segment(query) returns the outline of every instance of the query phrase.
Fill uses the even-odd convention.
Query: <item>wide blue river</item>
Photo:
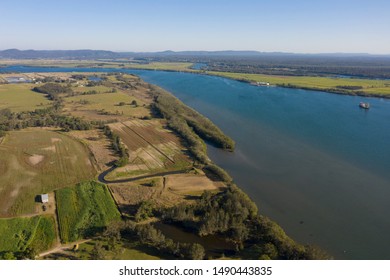
[[[290,236],[302,243],[315,244],[325,249],[337,259],[390,259],[390,131],[390,100],[347,96],[303,90],[272,87],[258,87],[225,78],[185,73],[120,69],[120,71],[134,73],[146,81],[157,85],[171,92],[185,103],[208,117],[237,142],[236,151],[232,153],[222,151],[209,145],[209,156],[232,175],[236,183],[257,203],[260,213],[268,216],[280,224]],[[55,68],[20,67],[0,68],[0,71],[43,72],[74,72],[119,71],[112,69]],[[371,103],[371,109],[367,111],[358,107],[360,100]]]

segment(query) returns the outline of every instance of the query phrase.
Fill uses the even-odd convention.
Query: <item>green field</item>
[[[99,85],[101,86],[84,87],[78,86],[72,87],[72,90],[73,92],[81,94],[82,93],[91,91],[95,91],[98,93],[106,93],[111,91],[112,89],[112,88],[105,86],[103,86]]]
[[[51,102],[46,98],[44,94],[38,93],[31,90],[34,86],[33,84],[0,84],[0,110],[3,109],[8,108],[12,111],[16,112],[27,111],[32,111],[39,108],[44,108],[48,106]]]
[[[57,207],[60,230],[60,234],[62,242],[71,242],[94,235],[94,233],[98,232],[111,221],[120,219],[120,214],[106,186],[96,182],[92,181],[79,184],[76,187],[66,188],[56,191]]]
[[[125,116],[144,115],[149,115],[149,110],[142,106],[146,104],[135,97],[120,91],[113,93],[102,93],[89,95],[85,95],[69,97],[65,98],[65,104],[66,110],[70,110],[74,113],[77,111],[83,112],[82,111],[106,112],[109,114],[116,114]],[[137,102],[138,106],[137,107],[129,104],[134,100]],[[124,105],[120,106],[121,101],[125,103]]]
[[[56,234],[54,218],[50,216],[34,216],[36,217],[25,218],[0,219],[0,252],[8,251],[15,252],[23,251],[27,248],[33,248],[40,252],[49,249],[54,243],[56,239]]]
[[[238,80],[243,80],[251,82],[267,82],[272,85],[285,86],[294,86],[300,88],[315,89],[327,91],[328,90],[337,90],[337,86],[341,87],[350,86],[356,86],[363,88],[358,90],[370,95],[377,95],[390,96],[390,81],[386,80],[360,79],[341,78],[321,77],[295,76],[278,76],[255,74],[236,73],[220,72],[215,72],[211,71],[206,73],[208,74],[225,77]],[[353,90],[347,90],[345,91],[353,94]]]
[[[91,179],[95,176],[96,172],[91,162],[91,157],[86,147],[82,144],[64,134],[46,129],[35,128],[18,131],[12,131],[7,134],[0,146],[0,215],[5,216],[11,216],[35,213],[36,204],[35,199],[36,195],[49,192],[59,188],[75,184],[85,180]]]

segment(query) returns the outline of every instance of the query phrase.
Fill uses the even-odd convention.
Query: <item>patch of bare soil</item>
[[[59,138],[51,138],[51,142],[54,143],[60,142],[63,140]]]
[[[35,154],[31,156],[30,155],[29,160],[30,164],[35,165],[36,165],[43,161],[45,157],[42,155]]]
[[[225,187],[224,183],[211,181],[209,178],[202,174],[198,175],[192,174],[179,174],[173,175],[135,182],[109,185],[114,197],[122,213],[133,215],[138,204],[146,200],[152,200],[156,206],[169,207],[184,202],[191,203],[205,191],[222,191]],[[150,181],[154,181],[154,184],[150,185]]]
[[[55,153],[56,152],[56,148],[55,145],[54,145],[47,147],[41,149],[45,151],[50,151]]]
[[[178,174],[174,175],[170,175],[166,177],[166,187],[168,191],[173,192],[177,194],[185,195],[198,194],[204,191],[214,191],[223,189],[225,186],[223,182],[216,182],[211,180],[204,175],[184,174]]]

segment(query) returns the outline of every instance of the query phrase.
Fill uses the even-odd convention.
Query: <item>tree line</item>
[[[129,157],[128,150],[124,144],[122,142],[120,137],[111,130],[109,126],[104,126],[103,129],[103,133],[110,139],[112,144],[111,145],[112,149],[119,155],[119,159],[113,164],[118,167],[125,166],[129,161]]]
[[[61,94],[67,93],[68,94],[72,92],[72,90],[69,84],[64,86],[56,83],[48,83],[41,86],[35,87],[32,89],[35,91],[46,95],[48,99],[53,101],[52,105],[49,107],[32,111],[20,112],[13,112],[9,109],[4,109],[0,110],[0,137],[5,135],[5,131],[16,130],[31,127],[61,127],[64,131],[75,130],[88,130],[92,128],[92,124],[89,122],[77,117],[61,115],[61,110],[63,106],[63,101]]]
[[[209,142],[220,148],[233,151],[235,146],[234,141],[223,133],[217,126],[213,124],[210,120],[184,104],[172,95],[156,87],[152,86],[151,87],[155,102],[154,108],[158,114],[159,114],[169,121],[172,119],[176,122],[181,122],[187,124],[199,136],[204,140]]]
[[[33,111],[29,112],[12,112],[8,109],[4,109],[0,110],[0,135],[4,134],[6,131],[17,130],[29,127],[61,127],[64,131],[75,130],[88,130],[92,128],[92,124],[80,118],[71,116],[59,115],[57,111],[52,107],[42,109],[37,109]]]
[[[150,86],[150,92],[154,99],[153,109],[154,113],[162,117],[167,120],[167,126],[179,135],[186,143],[190,152],[198,162],[202,165],[204,169],[218,176],[223,181],[230,183],[232,180],[230,176],[222,169],[210,161],[207,155],[207,148],[205,143],[203,140],[207,141],[222,149],[233,151],[235,146],[235,142],[227,136],[215,125],[211,121],[194,110],[185,105],[172,95],[154,86]]]

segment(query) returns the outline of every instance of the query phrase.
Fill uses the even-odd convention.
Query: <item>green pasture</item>
[[[36,217],[24,218],[0,219],[0,253],[5,251],[18,252],[23,251],[28,248],[32,248],[40,252],[48,249],[55,243],[56,238],[55,222],[53,216],[34,216]]]
[[[96,233],[101,231],[109,222],[120,219],[120,214],[108,189],[105,185],[92,181],[79,184],[74,187],[69,187],[56,191],[57,207],[60,230],[60,234],[62,242],[71,242],[80,239],[92,236]]]
[[[8,108],[12,111],[16,112],[27,111],[34,111],[35,109],[44,108],[50,105],[52,103],[45,96],[44,94],[38,93],[31,90],[34,85],[32,84],[26,84],[0,84],[0,110],[3,109]]]
[[[119,91],[114,93],[103,93],[87,95],[82,95],[70,97],[65,98],[65,107],[69,108],[73,111],[77,110],[80,111],[87,111],[106,112],[110,114],[116,114],[120,115],[129,116],[137,115],[143,113],[148,116],[149,110],[142,106],[145,104],[137,98],[123,92]],[[138,106],[130,105],[133,100],[137,102]]]

